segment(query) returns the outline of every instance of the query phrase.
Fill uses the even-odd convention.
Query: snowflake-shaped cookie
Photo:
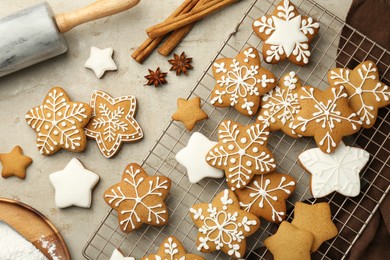
[[[37,146],[40,153],[44,155],[51,155],[62,149],[74,152],[80,152],[84,150],[86,146],[86,136],[84,131],[84,127],[91,118],[92,108],[87,104],[79,102],[71,102],[69,97],[65,91],[59,87],[54,87],[49,92],[44,100],[42,105],[32,108],[25,116],[26,121],[30,127],[37,132]]]
[[[298,92],[302,85],[300,80],[296,73],[292,71],[282,76],[277,86],[268,93],[262,96],[261,107],[257,120],[261,123],[270,125],[270,131],[274,131],[281,130],[288,135],[295,138],[300,137],[293,129],[293,124],[294,118],[300,110],[300,105],[298,96]]]
[[[171,180],[164,176],[148,176],[146,172],[138,164],[132,163],[127,166],[123,174],[121,182],[117,183],[106,190],[104,194],[104,199],[108,205],[118,212],[118,218],[121,229],[125,232],[130,232],[142,226],[143,223],[155,226],[161,226],[166,224],[168,220],[168,212],[164,201],[167,196],[171,186]]]
[[[279,223],[286,218],[286,205],[285,201],[295,189],[296,182],[294,178],[289,175],[273,172],[274,173],[264,174],[259,176],[255,176],[249,184],[244,188],[240,190],[236,190],[235,192],[239,199],[241,208],[256,215],[265,219],[270,222]]]
[[[291,61],[299,65],[304,65],[308,63],[311,55],[309,44],[317,34],[319,29],[319,23],[311,17],[301,16],[294,4],[287,0],[282,0],[271,15],[263,16],[254,21],[252,27],[256,34],[264,41],[263,46],[263,52],[264,60],[269,63],[277,63],[287,58]]]
[[[331,69],[328,73],[328,80],[331,85],[340,85],[344,86],[349,96],[349,103],[352,108],[357,114],[363,123],[362,128],[371,128],[374,124],[376,120],[378,112],[378,108],[386,106],[390,104],[390,88],[379,80],[379,75],[377,67],[375,63],[371,61],[365,61],[356,67],[353,71],[346,68],[337,68]]]
[[[258,52],[255,48],[249,47],[238,54],[235,59],[227,58],[217,59],[213,65],[213,73],[217,82],[211,96],[211,104],[217,107],[227,107],[231,106],[241,113],[249,116],[253,115],[258,111],[261,95],[266,93],[276,86],[276,78],[271,72],[261,67],[260,57]]]
[[[114,98],[102,91],[95,91],[92,96],[90,104],[93,108],[93,115],[89,123],[86,127],[85,130],[88,137],[96,139],[99,148],[103,155],[107,158],[114,156],[119,150],[123,142],[134,142],[143,138],[143,132],[136,120],[134,118],[136,111],[136,98],[133,96],[125,96]]]
[[[317,148],[310,149],[304,152],[298,157],[301,164],[311,175],[311,191],[314,198],[318,198],[326,196],[332,192],[336,191],[346,196],[352,197],[357,196],[360,192],[360,172],[369,160],[369,153],[362,149],[348,146],[341,142],[337,149],[332,154],[326,154]]]
[[[238,199],[232,191],[226,189],[215,197],[211,203],[199,204],[194,205],[190,210],[190,214],[195,224],[198,228],[197,249],[202,252],[212,252],[216,250],[221,250],[225,253],[235,258],[243,258],[245,253],[246,240],[245,238],[251,235],[259,228],[260,222],[256,216],[250,213],[240,209]]]
[[[265,174],[271,172],[276,168],[275,161],[272,154],[266,146],[269,133],[267,125],[263,125],[259,123],[255,123],[247,126],[243,126],[231,120],[225,120],[220,124],[218,133],[219,135],[219,143],[210,150],[206,156],[206,161],[212,166],[224,170],[227,180],[228,185],[232,190],[244,188],[251,180],[255,174]]]
[[[329,87],[324,91],[308,86],[301,87],[299,94],[299,98],[301,106],[301,110],[294,119],[293,128],[297,133],[303,136],[313,136],[319,148],[325,153],[329,153],[333,152],[341,141],[343,136],[354,134],[360,129],[362,123],[359,118],[348,105],[348,96],[343,86],[337,86]]]
[[[145,256],[140,260],[204,260],[204,258],[200,256],[193,254],[187,254],[184,247],[179,240],[175,237],[172,236],[165,239],[164,240],[161,245],[157,253],[158,254],[147,255],[149,256]]]

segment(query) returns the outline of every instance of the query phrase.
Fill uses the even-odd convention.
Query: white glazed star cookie
[[[100,49],[95,47],[91,47],[90,54],[90,55],[84,66],[89,69],[93,70],[97,78],[101,78],[107,70],[108,71],[113,71],[117,70],[117,66],[112,58],[113,53],[113,49],[112,48]]]

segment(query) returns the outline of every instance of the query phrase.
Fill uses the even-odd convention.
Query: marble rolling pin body
[[[48,4],[44,2],[0,19],[0,77],[64,53],[67,51],[67,44],[63,33],[68,31],[78,25],[127,10],[138,4],[140,0],[99,0],[87,6],[73,12],[59,14],[55,15]]]

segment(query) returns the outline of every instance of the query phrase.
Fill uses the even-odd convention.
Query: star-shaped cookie
[[[212,252],[216,250],[220,250],[232,257],[237,258],[243,258],[246,250],[246,237],[250,236],[259,228],[260,222],[256,216],[241,209],[237,198],[233,192],[227,189],[226,189],[215,197],[211,203],[195,204],[190,210],[190,214],[193,221],[198,228],[197,249],[202,252]]]
[[[134,142],[143,138],[143,131],[135,119],[134,119],[137,105],[135,97],[130,95],[114,98],[102,91],[95,91],[92,96],[90,104],[93,109],[93,114],[91,120],[85,128],[86,136],[96,139],[99,148],[102,154],[108,159],[118,153],[123,142]]]
[[[312,205],[306,204],[302,202],[296,202],[294,210],[294,220],[290,223],[301,230],[307,231],[313,234],[314,238],[311,250],[313,252],[317,251],[323,242],[337,236],[338,232],[337,228],[332,221],[331,216],[331,212],[329,204],[327,202],[317,203]]]
[[[71,102],[69,97],[65,91],[59,87],[54,87],[49,92],[41,105],[30,109],[25,116],[26,121],[30,127],[37,132],[37,146],[40,153],[48,156],[53,154],[62,149],[63,149],[73,152],[80,152],[84,150],[86,146],[86,136],[84,131],[84,127],[90,120],[92,113],[92,108],[87,104],[80,102]]]
[[[298,156],[300,164],[311,174],[311,191],[314,198],[320,198],[326,196],[335,191],[349,197],[356,197],[360,192],[360,178],[359,174],[368,161],[369,159],[369,153],[362,149],[348,146],[341,142],[337,149],[333,153],[329,154],[324,153],[318,148],[309,149]]]
[[[300,15],[295,5],[288,0],[282,0],[276,7],[272,14],[270,15],[263,16],[254,21],[252,27],[254,31],[264,42],[262,51],[265,61],[269,63],[277,63],[287,58],[291,61],[299,65],[304,65],[308,63],[311,55],[309,44],[317,34],[319,29],[319,23],[311,17],[303,16]]]
[[[92,201],[92,190],[97,184],[99,180],[99,176],[96,174],[84,168],[80,161],[75,158],[73,158],[66,166],[63,170],[50,174],[49,178],[55,190],[55,202],[56,206],[60,208],[64,208],[72,206],[76,206],[86,208],[90,208]]]
[[[185,126],[188,131],[191,131],[195,126],[196,122],[203,120],[208,118],[208,116],[201,108],[201,100],[198,96],[189,100],[187,100],[180,98],[177,100],[177,104],[178,110],[172,115],[172,119],[176,121],[181,121]]]
[[[148,176],[142,167],[135,163],[133,163],[128,165],[123,173],[121,182],[117,183],[106,190],[104,194],[104,200],[108,205],[118,212],[118,221],[123,232],[130,232],[141,227],[143,223],[155,226],[164,226],[168,221],[168,211],[164,201],[168,195],[171,185],[171,180],[164,176]]]
[[[135,258],[131,257],[124,257],[122,253],[117,249],[114,249],[114,250],[110,258],[110,260],[135,260]]]
[[[113,49],[112,48],[100,49],[95,47],[91,47],[90,51],[90,55],[88,59],[84,65],[85,67],[90,69],[93,70],[97,78],[101,78],[107,70],[108,71],[113,71],[117,70],[117,66],[112,58],[113,53]]]
[[[26,168],[32,163],[32,159],[29,157],[24,155],[23,152],[22,148],[20,146],[16,146],[8,153],[4,154],[0,154],[0,161],[2,165],[2,171],[1,173],[2,177],[7,178],[13,176],[15,176],[21,179],[25,179],[26,175]]]
[[[187,254],[184,247],[178,239],[172,236],[165,238],[160,247],[157,253],[158,254],[153,254],[145,256],[140,260],[197,260],[204,260],[204,258],[200,256],[193,254]]]
[[[198,132],[194,132],[191,136],[186,147],[185,147],[177,153],[175,157],[177,161],[185,167],[186,167],[189,180],[192,183],[196,183],[203,179],[207,177],[216,178],[221,178],[224,176],[224,172],[211,166],[205,161],[205,157],[209,150],[217,144],[217,142],[210,141],[207,137],[202,134]]]
[[[264,174],[272,172],[276,167],[275,161],[271,152],[266,148],[269,133],[267,125],[262,125],[258,123],[243,126],[231,120],[224,120],[219,127],[218,134],[219,142],[210,150],[206,156],[207,163],[212,166],[225,171],[226,179],[228,185],[232,190],[244,188],[256,174]]]
[[[261,63],[258,51],[254,47],[249,47],[241,52],[234,58],[224,58],[216,60],[213,65],[213,73],[217,82],[211,95],[211,104],[217,107],[234,107],[236,110],[245,115],[250,116],[254,115],[258,110],[260,102],[260,96],[268,92],[276,86],[276,77],[269,71],[261,67]]]
[[[236,190],[235,192],[240,202],[241,208],[256,215],[265,219],[270,222],[279,223],[286,218],[286,204],[285,200],[290,196],[295,189],[296,184],[296,180],[292,177],[290,175],[273,172],[273,173],[259,175],[255,176],[247,186],[240,190]]]
[[[319,148],[325,153],[329,153],[333,152],[341,141],[343,136],[351,135],[359,131],[362,123],[357,115],[348,105],[348,96],[343,86],[335,86],[329,87],[324,91],[308,86],[303,86],[298,93],[301,106],[301,109],[294,119],[293,128],[297,134],[304,136],[313,136]]]
[[[347,68],[337,68],[331,69],[328,73],[328,80],[331,85],[340,85],[344,86],[349,96],[349,103],[352,109],[356,112],[363,124],[362,125],[363,128],[371,128],[374,124],[376,120],[378,112],[378,108],[384,107],[390,104],[390,88],[380,81],[377,65],[372,61],[365,61],[357,66],[355,69],[351,70]]]

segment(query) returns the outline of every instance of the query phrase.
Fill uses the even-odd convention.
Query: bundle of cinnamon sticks
[[[132,55],[132,56],[137,62],[142,63],[159,45],[167,36],[167,38],[158,51],[161,55],[168,56],[192,29],[197,21],[223,8],[239,1],[240,0],[185,0],[165,21],[149,28],[146,31],[149,36]]]

